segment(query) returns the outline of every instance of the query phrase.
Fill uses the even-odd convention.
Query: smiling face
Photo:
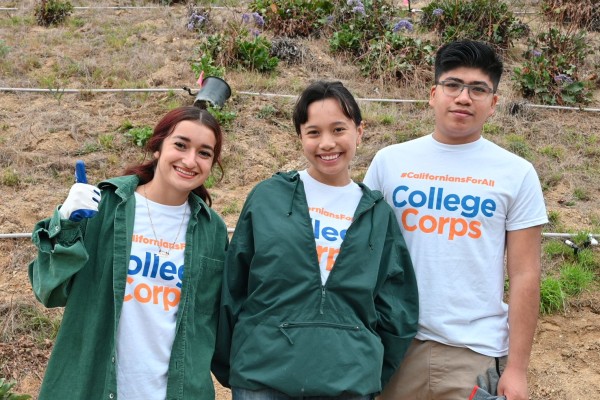
[[[300,136],[304,154],[310,164],[308,172],[313,178],[325,184],[333,186],[343,186],[350,183],[350,175],[349,166],[356,152],[356,148],[360,142],[363,132],[362,125],[356,126],[353,120],[347,117],[343,112],[339,102],[334,98],[315,101],[308,106],[308,118],[306,122],[300,125]]]
[[[435,130],[433,136],[439,142],[453,145],[470,143],[480,138],[485,121],[494,113],[498,97],[495,93],[482,100],[472,100],[466,87],[457,98],[445,94],[441,85],[435,85],[431,88],[429,104],[434,109],[435,117]],[[493,89],[493,84],[490,78],[482,71],[476,68],[461,67],[445,72],[439,77],[439,81],[452,81],[472,85],[486,85]]]
[[[192,190],[203,184],[210,174],[213,162],[216,140],[214,132],[209,128],[196,121],[185,120],[178,123],[174,128],[172,133],[163,141],[160,151],[155,151],[153,156],[158,160],[153,180],[148,183],[147,191],[149,199],[163,204],[174,205],[183,204]]]

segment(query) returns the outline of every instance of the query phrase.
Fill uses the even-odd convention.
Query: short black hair
[[[494,91],[496,91],[503,71],[503,64],[501,58],[491,46],[485,43],[471,40],[460,40],[446,44],[437,50],[435,61],[435,82],[439,83],[439,77],[444,73],[462,67],[477,68],[484,72],[492,81]]]
[[[362,117],[360,109],[354,97],[342,83],[338,81],[315,81],[308,86],[301,94],[295,104],[293,115],[293,121],[297,134],[300,135],[300,126],[308,121],[308,108],[313,102],[330,98],[337,99],[345,116],[353,120],[357,127],[362,123]]]

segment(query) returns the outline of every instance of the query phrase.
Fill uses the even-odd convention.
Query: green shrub
[[[364,75],[376,79],[406,81],[414,78],[421,71],[430,69],[436,47],[430,41],[419,38],[414,38],[408,35],[415,29],[413,23],[407,18],[402,18],[402,12],[384,0],[349,0],[337,7],[332,17],[331,27],[334,31],[329,41],[330,48],[333,52],[344,53],[355,57]]]
[[[51,0],[41,0],[35,7],[34,11],[37,23],[42,26],[48,26],[61,24],[73,11],[73,7],[69,1]]]
[[[333,13],[329,18],[329,24],[333,32],[329,42],[331,50],[335,52],[342,52],[360,56],[368,51],[369,45],[372,40],[379,40],[387,33],[393,29],[395,20],[402,15],[401,11],[394,7],[385,0],[349,0],[340,2]],[[404,20],[406,25],[405,29],[412,31],[413,25],[408,20]]]
[[[513,40],[524,36],[530,30],[527,26],[514,17],[507,4],[501,1],[493,0],[475,0],[469,1],[441,0],[432,2],[422,8],[421,24],[426,28],[434,31],[441,37],[444,42],[448,42],[459,39],[469,39],[485,41],[495,45],[502,49],[508,49],[512,44]]]
[[[427,73],[433,63],[435,48],[431,42],[424,40],[411,38],[400,33],[386,32],[381,38],[372,40],[369,44],[368,48],[359,60],[362,73],[375,79],[381,78],[388,80],[408,81],[412,80],[422,73]]]
[[[266,38],[259,35],[255,35],[254,38],[240,37],[236,40],[236,58],[239,65],[249,70],[255,70],[261,72],[267,72],[275,70],[279,62],[279,58],[270,56],[271,42]]]
[[[562,33],[553,27],[546,32],[542,32],[536,37],[528,40],[528,48],[524,55],[526,60],[520,67],[516,67],[512,78],[516,83],[524,97],[536,100],[543,104],[558,105],[570,105],[580,103],[585,104],[589,102],[591,98],[590,84],[579,80],[578,73],[579,69],[583,64],[587,55],[592,51],[586,41],[585,33],[581,31],[574,34]]]
[[[262,26],[263,25],[271,31],[277,36],[294,37],[306,37],[318,33],[327,22],[327,18],[331,13],[334,8],[334,2],[327,0],[252,0],[248,6],[254,13],[250,16]]]
[[[195,72],[204,71],[206,75],[210,75],[210,71],[217,72],[212,76],[216,76],[227,67],[237,67],[260,72],[266,72],[273,71],[277,66],[279,61],[277,57],[271,57],[270,53],[271,45],[270,41],[265,37],[261,36],[257,30],[253,30],[252,33],[244,26],[240,26],[230,22],[226,26],[223,31],[215,34],[204,37],[198,48],[198,52],[203,56],[197,61],[192,63],[192,68]]]

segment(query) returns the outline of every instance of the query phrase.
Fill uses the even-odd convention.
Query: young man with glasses
[[[431,87],[429,103],[435,113],[435,128],[432,134],[408,142],[390,146],[377,153],[365,177],[365,183],[373,189],[380,190],[394,209],[413,260],[419,291],[419,330],[401,366],[381,395],[381,400],[467,400],[472,393],[477,377],[493,367],[500,376],[497,393],[511,400],[528,399],[527,370],[538,313],[542,225],[548,221],[538,176],[530,163],[482,137],[483,124],[495,111],[498,97],[496,93],[502,72],[502,61],[489,45],[465,39],[445,45],[437,51],[435,66],[435,84]],[[510,310],[504,301],[505,264],[509,282]]]

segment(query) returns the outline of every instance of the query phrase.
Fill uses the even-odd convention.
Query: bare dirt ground
[[[195,85],[189,62],[193,57],[197,34],[187,31],[185,6],[142,10],[76,10],[74,15],[81,23],[53,28],[38,28],[32,19],[33,0],[15,1],[0,0],[0,7],[23,7],[19,12],[0,13],[0,39],[11,49],[0,62],[0,87],[80,88],[122,88],[133,87],[176,88],[175,92],[141,93],[55,93],[0,92],[0,234],[30,232],[36,221],[47,216],[64,199],[73,180],[73,166],[76,159],[85,159],[91,183],[119,174],[125,165],[138,161],[144,155],[118,130],[127,120],[135,126],[151,126],[173,105],[191,104],[193,98],[177,88]],[[358,98],[427,99],[427,85],[417,83],[407,86],[365,80],[355,66],[331,55],[324,39],[299,40],[304,58],[293,64],[282,63],[275,74],[269,75],[229,70],[225,77],[235,91],[227,107],[238,115],[225,130],[227,135],[224,152],[225,178],[212,189],[214,206],[232,228],[250,187],[278,170],[299,169],[305,166],[290,119],[293,99],[243,94],[239,92],[297,94],[312,78],[341,79]],[[599,231],[600,215],[596,208],[600,192],[600,137],[600,119],[597,113],[531,109],[516,117],[507,112],[508,105],[515,96],[508,74],[500,88],[503,97],[496,115],[489,122],[488,138],[510,148],[513,136],[524,137],[545,189],[546,206],[559,217],[553,231]],[[529,375],[532,400],[600,399],[600,291],[597,285],[568,303],[564,312],[539,318]],[[36,395],[53,342],[31,335],[22,325],[24,310],[38,310],[40,315],[58,321],[61,310],[44,310],[35,302],[27,277],[27,265],[35,255],[28,239],[0,239],[0,376],[18,381],[17,392]],[[360,181],[375,151],[386,145],[431,132],[434,117],[425,105],[361,102],[366,122],[366,134],[353,169],[353,177]],[[233,8],[220,11],[219,18],[241,18]],[[557,262],[544,257],[544,273],[551,273]],[[218,386],[218,399],[229,398],[229,391]],[[93,4],[124,5],[120,2],[101,1]],[[600,106],[597,92],[590,108]],[[573,196],[577,189],[588,196]],[[597,54],[591,64],[600,65]],[[73,5],[91,5],[82,1]]]

